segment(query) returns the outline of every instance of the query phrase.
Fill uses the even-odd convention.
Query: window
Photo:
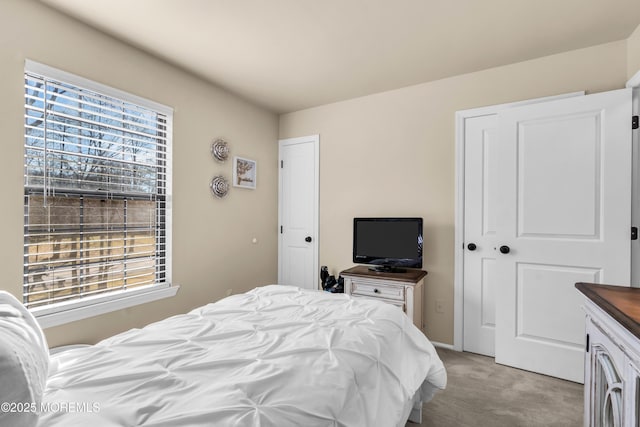
[[[28,61],[25,67],[24,251],[23,303],[38,316],[99,304],[168,287],[170,283],[170,189],[172,109],[37,63]]]

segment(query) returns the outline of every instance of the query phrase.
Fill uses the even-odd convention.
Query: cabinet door
[[[626,422],[625,409],[625,371],[626,357],[619,347],[614,344],[612,340],[597,327],[589,321],[588,331],[590,338],[590,346],[587,355],[587,361],[589,368],[587,375],[589,383],[585,385],[587,398],[585,403],[588,407],[588,423],[585,419],[585,425],[597,427],[620,427],[624,425],[630,425]]]
[[[623,393],[623,381],[612,359],[604,348],[595,348],[595,372],[594,409],[595,421],[594,425],[600,427],[622,427],[624,416]]]
[[[625,418],[627,421],[627,425],[636,427],[640,427],[640,368],[634,362],[630,361],[626,366],[625,383],[625,387],[624,391],[625,397]]]

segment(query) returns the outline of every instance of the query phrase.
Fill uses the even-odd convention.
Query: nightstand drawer
[[[357,295],[367,296],[402,301],[404,302],[405,297],[404,286],[397,286],[380,283],[382,281],[375,281],[359,279],[352,279],[352,294]]]
[[[370,297],[365,295],[361,295],[353,294],[352,296],[355,298],[371,300],[375,300],[387,303],[396,306],[402,310],[404,312],[406,312],[405,307],[404,301],[401,301],[385,299],[376,297]]]

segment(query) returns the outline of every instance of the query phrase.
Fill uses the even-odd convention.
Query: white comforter
[[[39,426],[120,426],[364,426],[368,427],[404,425],[403,412],[420,387],[427,396],[446,385],[446,372],[432,345],[397,307],[380,302],[271,284],[244,294],[235,295],[185,314],[172,317],[140,329],[134,329],[105,340],[94,346],[66,351],[52,357],[49,377],[43,401],[46,411],[40,417]]]

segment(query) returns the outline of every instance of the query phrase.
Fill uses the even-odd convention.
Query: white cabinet
[[[423,327],[423,296],[424,278],[428,272],[420,270],[408,270],[403,273],[392,273],[371,271],[366,267],[358,266],[341,272],[345,282],[345,293],[360,298],[378,299],[401,308],[413,322],[421,331]]]
[[[640,314],[640,307],[632,300],[640,295],[640,289],[621,288],[615,286],[580,284],[576,287],[587,296],[584,307],[586,314],[587,350],[585,354],[584,425],[595,427],[613,427],[640,426],[639,398],[640,400],[640,340],[637,334],[640,326],[633,317]]]

